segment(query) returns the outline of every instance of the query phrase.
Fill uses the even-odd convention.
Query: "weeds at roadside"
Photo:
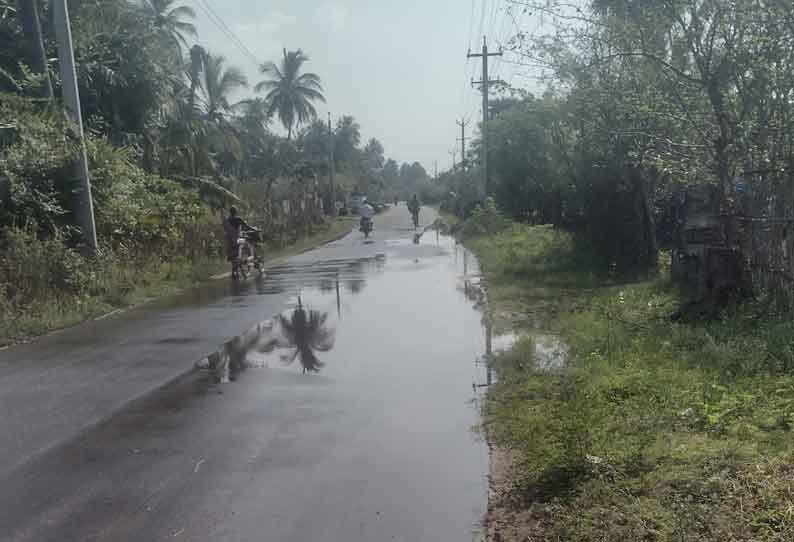
[[[165,296],[198,285],[217,273],[226,269],[227,264],[221,256],[219,246],[205,254],[177,255],[169,258],[156,254],[138,254],[122,256],[108,249],[98,258],[86,259],[67,247],[57,238],[41,241],[25,230],[7,230],[3,238],[5,242],[0,258],[0,347],[66,327],[106,314],[115,309],[136,305],[151,299]],[[310,247],[346,232],[350,226],[350,221],[339,220],[328,228],[291,246],[267,251],[266,258],[275,258]]]
[[[579,253],[573,238],[552,228],[513,225],[466,242],[478,255],[488,280],[491,310],[508,314],[533,314],[535,318],[513,320],[514,326],[534,332],[539,324],[563,338],[570,350],[564,371],[544,371],[535,367],[533,339],[527,336],[493,362],[498,380],[489,392],[482,416],[490,440],[514,452],[510,490],[498,500],[509,522],[522,522],[536,539],[583,541],[620,540],[794,540],[794,375],[794,328],[789,315],[773,313],[759,303],[728,308],[718,320],[683,323],[671,319],[680,303],[678,291],[663,278],[635,282],[623,281],[605,274],[590,273],[585,252]]]

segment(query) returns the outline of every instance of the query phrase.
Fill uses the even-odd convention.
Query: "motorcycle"
[[[232,279],[236,281],[241,279],[245,280],[250,275],[254,269],[258,271],[261,276],[264,271],[264,261],[256,254],[256,244],[261,242],[261,231],[257,229],[244,230],[237,241],[236,254],[232,261]]]
[[[362,217],[360,224],[360,232],[364,233],[365,239],[368,239],[373,230],[373,222],[371,218],[366,217]]]

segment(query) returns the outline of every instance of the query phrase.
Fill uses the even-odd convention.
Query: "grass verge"
[[[491,310],[503,327],[515,327],[523,336],[513,349],[493,361],[499,382],[490,389],[483,414],[485,429],[500,458],[510,460],[495,481],[497,491],[489,509],[492,540],[657,541],[794,540],[794,321],[758,302],[727,309],[718,320],[691,323],[675,322],[673,316],[681,299],[664,277],[626,283],[590,272],[586,258],[567,234],[549,227],[512,226],[465,240],[479,257],[488,282]],[[550,332],[567,342],[569,358],[564,370],[550,370],[536,364],[535,338]]]
[[[53,285],[51,279],[48,286],[36,290],[34,296],[22,305],[11,305],[0,291],[0,347],[20,342],[106,314],[115,310],[137,305],[153,299],[171,295],[185,289],[198,286],[214,275],[225,271],[229,264],[222,258],[213,257],[193,259],[180,256],[169,260],[154,257],[146,261],[122,262],[111,261],[103,263],[99,272],[89,278],[91,285],[77,294]],[[355,223],[354,219],[341,218],[332,222],[328,226],[285,247],[265,251],[265,262],[271,262],[315,247],[338,238],[348,232]],[[52,254],[42,254],[41,259],[52,259]],[[47,246],[41,249],[46,253]]]

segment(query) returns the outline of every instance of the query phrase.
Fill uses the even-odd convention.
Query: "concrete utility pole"
[[[329,111],[327,115],[328,119],[327,121],[328,133],[327,145],[328,147],[328,180],[332,206],[332,216],[336,216],[336,202],[334,184],[334,148],[333,133],[331,113]]]
[[[462,148],[461,161],[462,166],[465,168],[466,162],[466,140],[468,139],[465,135],[465,129],[468,125],[470,121],[466,121],[463,119],[455,122],[461,127],[461,136],[460,140]]]
[[[52,5],[62,84],[62,89],[65,111],[74,124],[80,144],[77,172],[80,182],[78,215],[86,251],[91,255],[96,254],[98,246],[96,234],[91,188],[81,112],[72,43],[72,37],[66,0],[53,0]]]
[[[438,160],[434,161],[434,179],[437,180],[438,180]]]
[[[450,151],[448,151],[449,153],[452,157],[452,171],[454,172],[457,166],[456,161],[457,151],[458,150],[454,149]]]
[[[483,118],[482,129],[482,145],[483,177],[486,196],[490,195],[490,182],[488,164],[488,135],[487,122],[489,118],[489,91],[490,85],[498,81],[488,79],[488,58],[492,56],[503,56],[501,49],[498,53],[489,53],[488,50],[486,38],[483,36],[483,44],[482,53],[474,54],[469,51],[467,58],[480,57],[483,59],[482,80],[472,83],[481,85],[483,103],[482,104],[482,114]]]
[[[51,99],[53,95],[52,85],[49,75],[38,10],[37,0],[18,0],[19,11],[21,15],[24,32],[28,44],[29,58],[33,71],[37,74],[43,76],[43,84],[38,90],[39,97]]]

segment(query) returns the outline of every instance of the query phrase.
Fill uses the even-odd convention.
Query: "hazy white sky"
[[[252,85],[262,78],[253,59],[239,50],[210,17],[213,10],[259,62],[280,59],[283,48],[304,50],[311,58],[306,68],[321,76],[328,104],[319,104],[318,111],[324,119],[328,110],[335,117],[344,114],[352,114],[361,125],[363,138],[377,137],[383,144],[387,155],[399,161],[420,161],[431,174],[436,160],[440,170],[449,168],[452,158],[448,152],[456,147],[460,159],[456,119],[471,118],[470,130],[474,130],[480,114],[480,94],[469,85],[472,78],[479,79],[481,66],[478,59],[466,60],[467,48],[481,48],[482,35],[487,32],[492,50],[515,33],[515,21],[508,13],[509,0],[183,0],[196,10],[200,43],[215,54],[222,54],[244,71]],[[514,65],[493,58],[491,73],[520,86],[525,82]]]

